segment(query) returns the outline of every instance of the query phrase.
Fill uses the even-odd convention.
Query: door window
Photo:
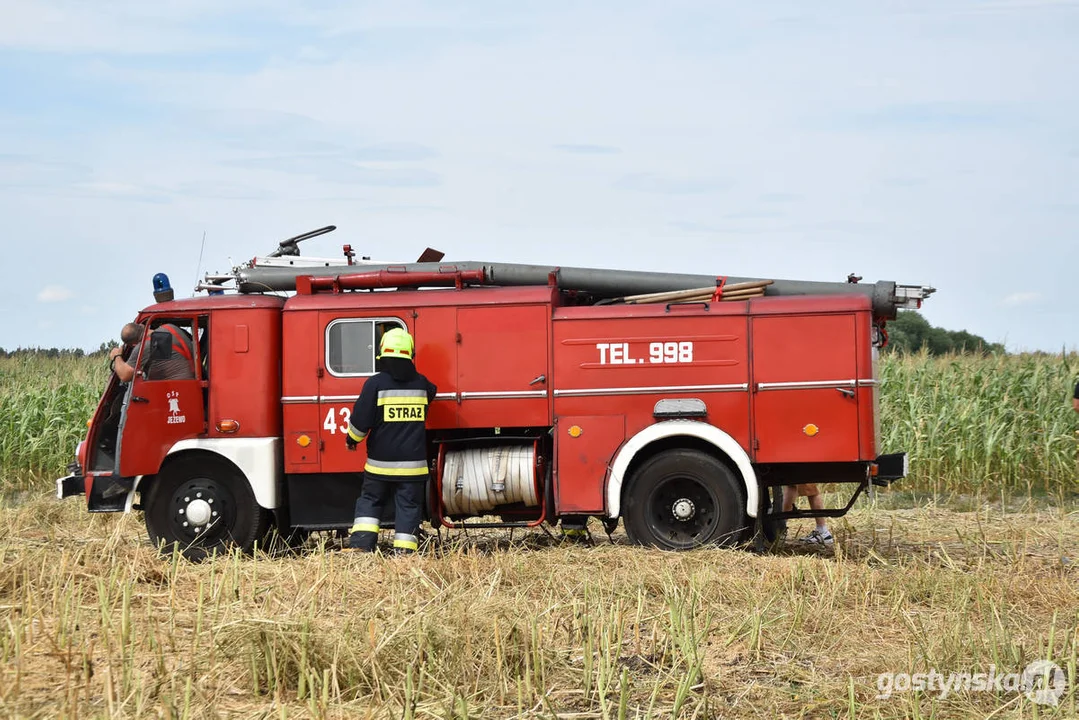
[[[193,336],[194,325],[190,319],[166,319],[154,321],[141,343],[132,353],[130,363],[134,365],[135,354],[141,350],[138,369],[143,380],[148,381],[195,379],[197,375],[197,366],[199,355]]]
[[[326,332],[326,368],[331,375],[338,377],[348,377],[369,376],[377,373],[376,356],[378,347],[384,332],[394,327],[406,329],[404,322],[395,318],[378,318],[376,319],[339,319],[330,323]]]

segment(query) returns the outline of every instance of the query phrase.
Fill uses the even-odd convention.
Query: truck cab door
[[[136,374],[128,388],[121,420],[118,453],[118,474],[123,477],[154,474],[173,445],[181,440],[205,434],[206,428],[203,389],[198,343],[194,349],[195,378],[179,380],[151,380],[139,370],[146,360],[142,355],[154,352],[150,329],[146,328],[147,339],[134,351],[129,361],[136,369]],[[148,359],[150,364],[159,359],[152,356]]]

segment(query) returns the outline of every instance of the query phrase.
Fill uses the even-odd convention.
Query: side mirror
[[[162,361],[171,359],[173,354],[172,345],[172,336],[167,330],[165,331],[154,331],[151,336],[150,358],[151,362],[160,360]]]

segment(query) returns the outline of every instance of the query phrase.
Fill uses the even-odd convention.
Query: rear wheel
[[[698,450],[674,449],[664,451],[647,460],[634,474],[625,498],[623,517],[628,538],[635,543],[671,550],[685,550],[708,545],[733,546],[742,540],[746,529],[745,503],[739,479],[725,464],[713,456]]]
[[[177,459],[162,469],[150,486],[144,506],[145,521],[151,543],[165,552],[171,552],[175,545],[187,559],[200,560],[214,552],[226,552],[233,546],[250,553],[257,538],[262,537],[268,526],[270,514],[258,505],[246,479],[233,465],[222,459],[201,456]]]

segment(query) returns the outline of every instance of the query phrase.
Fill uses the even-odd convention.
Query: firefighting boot
[[[345,549],[351,551],[370,552],[374,552],[377,546],[378,534],[373,532],[351,532]]]
[[[418,548],[418,538],[416,535],[403,533],[395,533],[392,552],[394,556],[407,555],[411,555],[416,553]]]
[[[379,522],[377,518],[369,517],[357,517],[351,529],[347,549],[365,552],[374,552],[377,546],[379,527]]]

